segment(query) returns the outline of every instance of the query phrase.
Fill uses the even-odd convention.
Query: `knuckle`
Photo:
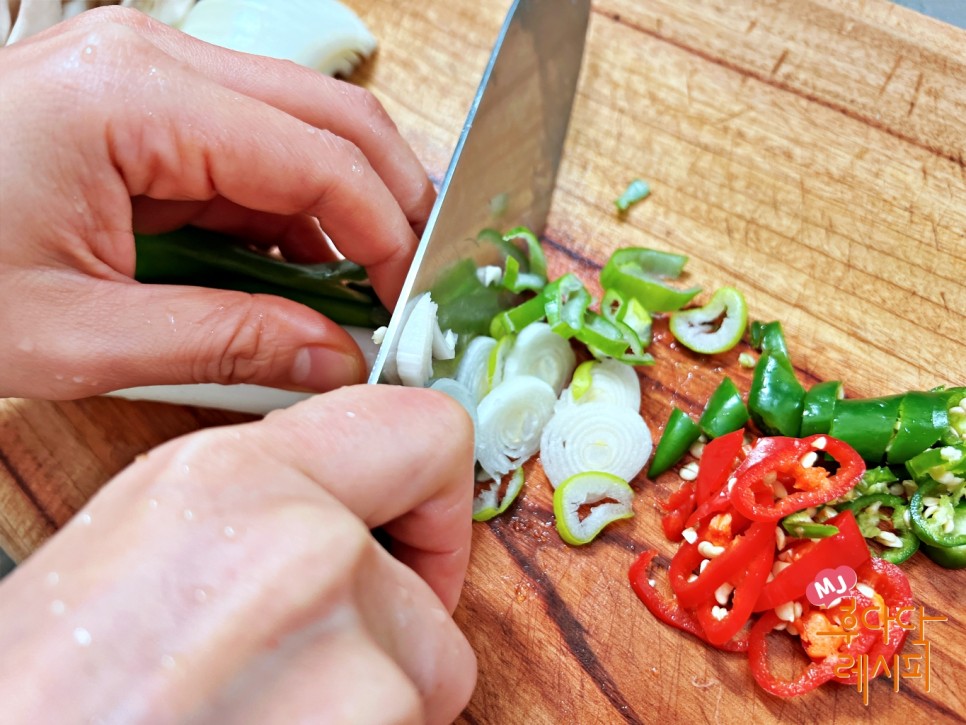
[[[348,85],[348,96],[351,103],[366,120],[370,126],[382,129],[393,129],[397,128],[383,105],[373,93],[367,89],[358,86]]]
[[[136,30],[141,30],[151,27],[153,22],[147,14],[130,8],[116,5],[101,6],[79,14],[71,21],[75,27],[110,26],[122,27]]]
[[[199,367],[194,376],[197,382],[238,383],[251,382],[273,370],[277,360],[277,349],[273,329],[267,322],[268,313],[260,299],[253,295],[234,302],[231,307],[231,320],[220,319],[211,323],[212,330],[217,330],[217,334],[211,336],[214,348],[209,355],[202,355],[199,360]]]

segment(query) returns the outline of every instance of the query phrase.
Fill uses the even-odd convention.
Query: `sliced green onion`
[[[516,498],[522,489],[525,481],[524,469],[521,467],[514,470],[510,475],[504,493],[500,497],[500,491],[502,487],[502,480],[493,480],[479,489],[473,501],[473,512],[472,517],[474,521],[480,522],[489,520],[506,511]]]
[[[496,480],[520,465],[538,450],[543,429],[552,416],[556,398],[552,388],[544,381],[532,376],[521,375],[505,381],[495,387],[483,398],[478,407],[478,424],[476,432],[476,457],[484,471]]]
[[[648,183],[640,179],[634,179],[628,186],[621,196],[614,201],[615,205],[619,213],[626,212],[630,206],[646,198],[650,193],[650,187]]]
[[[533,232],[527,228],[522,226],[513,229],[502,237],[505,242],[512,242],[516,240],[523,240],[527,246],[528,272],[543,278],[546,283],[547,273],[547,262],[539,241]]]
[[[519,333],[505,361],[503,376],[505,380],[520,375],[533,375],[545,381],[554,389],[555,395],[559,395],[564,386],[573,373],[576,362],[576,356],[568,341],[553,332],[546,322],[537,322],[529,325]]]
[[[487,362],[486,374],[487,386],[487,391],[490,391],[501,383],[504,377],[505,362],[515,343],[516,335],[504,335],[497,342],[490,352]]]
[[[456,380],[466,387],[473,395],[474,403],[478,403],[490,389],[488,369],[490,356],[497,344],[496,340],[487,336],[478,336],[471,340],[461,355],[456,372]]]
[[[686,256],[645,248],[631,248],[618,249],[610,257],[599,275],[602,288],[618,290],[626,297],[634,297],[646,309],[652,312],[673,311],[682,307],[701,291],[700,287],[681,289],[668,285],[665,281],[679,278],[687,261]]]
[[[612,474],[626,480],[631,480],[642,470],[651,453],[652,441],[650,432],[639,413],[627,407],[613,403],[594,402],[560,408],[544,429],[540,443],[541,459],[545,472],[554,488],[575,474],[588,471],[600,471]]]
[[[724,352],[734,347],[744,334],[747,324],[747,305],[740,291],[732,287],[722,287],[715,292],[708,304],[702,307],[676,311],[670,316],[670,330],[677,340],[693,351],[704,354],[715,354]]]
[[[583,545],[593,540],[603,528],[615,521],[632,517],[633,490],[625,480],[605,472],[592,471],[576,474],[563,481],[554,491],[554,511],[557,529],[564,542],[573,545]]]
[[[437,305],[427,291],[413,300],[411,308],[400,331],[394,355],[395,371],[403,385],[418,387],[424,387],[433,373],[433,360],[435,351],[441,352],[440,359],[452,359],[455,353],[455,337],[440,330],[437,317]]]
[[[472,392],[464,385],[457,380],[452,378],[444,377],[436,380],[430,385],[430,389],[439,391],[449,396],[464,408],[472,421],[474,426],[474,432],[478,424],[478,418],[477,403]]]
[[[630,366],[612,359],[586,361],[581,364],[574,373],[570,386],[564,390],[557,405],[558,409],[577,404],[581,405],[596,402],[612,403],[629,409],[636,412],[640,410],[641,398],[640,381],[636,372]]]

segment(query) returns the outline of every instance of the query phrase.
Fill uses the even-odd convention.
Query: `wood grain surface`
[[[745,291],[752,318],[782,320],[801,381],[841,379],[852,397],[966,383],[966,33],[880,0],[595,0],[580,88],[546,237],[552,275],[573,269],[591,284],[607,255],[618,246],[645,245],[690,255],[689,279],[709,290],[730,283]],[[918,555],[906,566],[918,604],[948,621],[928,624],[931,681],[874,681],[867,706],[854,688],[828,686],[799,700],[781,701],[756,689],[743,655],[723,655],[655,621],[629,590],[626,573],[638,550],[649,545],[668,553],[654,505],[676,482],[672,472],[654,482],[637,479],[636,518],[614,526],[590,546],[575,550],[561,543],[553,527],[550,489],[537,463],[532,463],[522,500],[501,519],[474,527],[474,552],[458,619],[480,658],[479,684],[462,723],[767,722],[960,722],[966,712],[965,572],[944,571]],[[0,400],[0,544],[19,560],[29,555],[118,470],[152,445],[199,427],[243,420],[235,414],[104,399],[64,403]],[[441,179],[509,1],[505,0],[357,0],[351,2],[381,41],[380,51],[353,79],[376,92],[435,178]],[[642,370],[642,412],[656,437],[673,403],[696,413],[725,373],[747,391],[751,373],[737,365],[737,353],[706,359],[673,347],[659,323],[655,367]],[[622,221],[615,216],[611,200],[638,175],[650,181],[654,192]]]

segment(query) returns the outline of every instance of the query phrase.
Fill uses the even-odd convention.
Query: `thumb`
[[[0,394],[62,399],[82,397],[135,386],[192,383],[248,383],[300,390],[323,391],[364,381],[366,363],[356,343],[342,327],[307,307],[279,297],[183,286],[157,286],[132,282],[95,280],[48,271],[42,281],[51,293],[32,298],[39,315],[21,317],[21,342],[14,349],[25,357],[10,366],[16,376],[0,383]]]

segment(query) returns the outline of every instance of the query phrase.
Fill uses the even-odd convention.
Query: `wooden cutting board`
[[[850,396],[871,396],[966,382],[966,33],[880,0],[598,0],[594,6],[582,79],[546,239],[552,274],[574,269],[593,285],[599,265],[620,245],[652,246],[690,255],[689,279],[709,291],[729,283],[746,292],[752,318],[783,321],[800,380],[842,379]],[[757,690],[743,656],[718,653],[655,621],[630,591],[625,572],[643,546],[671,551],[660,532],[655,504],[676,482],[672,473],[655,482],[637,479],[636,518],[614,526],[589,547],[574,549],[562,544],[553,528],[550,490],[537,465],[531,466],[523,499],[501,519],[474,528],[474,552],[458,620],[477,651],[481,671],[475,696],[460,720],[467,723],[734,722],[953,721],[966,712],[966,604],[963,595],[966,572],[945,571],[918,556],[905,567],[925,613],[948,618],[928,625],[931,679],[873,682],[867,706],[854,688],[831,686],[795,701],[780,701]],[[64,404],[0,400],[0,545],[21,560],[58,529],[105,481],[145,449],[192,429],[245,419],[242,415],[93,398]],[[381,40],[381,50],[354,78],[379,95],[436,180],[442,177],[507,5],[507,0],[356,0],[353,4]],[[697,413],[724,374],[747,390],[750,373],[737,365],[737,353],[707,359],[673,348],[664,333],[653,346],[657,364],[642,371],[642,410],[656,438],[673,403]],[[621,221],[611,201],[638,175],[652,182],[653,194]]]

